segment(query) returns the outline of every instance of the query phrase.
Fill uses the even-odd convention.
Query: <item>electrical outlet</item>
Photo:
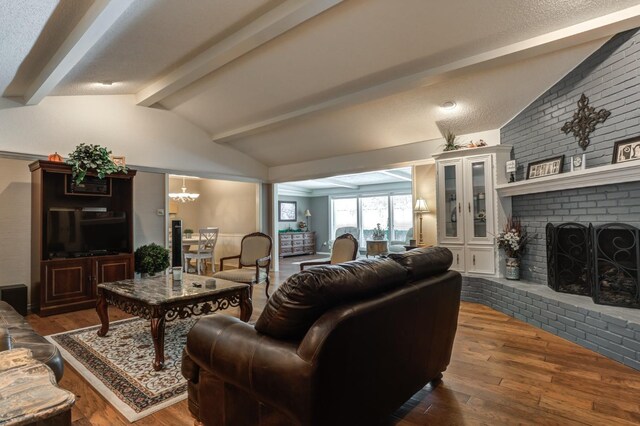
[[[156,213],[157,213],[158,216],[164,216],[165,214],[165,210],[163,209],[157,209]]]

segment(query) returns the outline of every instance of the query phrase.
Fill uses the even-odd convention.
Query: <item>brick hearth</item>
[[[640,371],[640,310],[597,305],[588,297],[554,292],[545,285],[524,281],[513,281],[497,278],[463,277],[462,300],[470,302],[480,303],[578,344]]]

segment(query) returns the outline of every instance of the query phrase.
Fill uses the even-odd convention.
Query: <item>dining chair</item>
[[[252,294],[254,285],[262,282],[266,282],[265,295],[269,298],[268,290],[270,283],[269,274],[271,259],[272,240],[270,236],[260,232],[256,232],[243,236],[241,243],[240,254],[221,258],[220,263],[219,272],[215,273],[213,277],[232,281],[250,284]],[[239,266],[237,269],[224,270],[224,261],[238,258]]]
[[[346,233],[337,237],[333,244],[331,254],[331,258],[327,260],[309,261],[300,263],[300,271],[307,267],[322,265],[337,264],[355,260],[358,253],[358,240],[350,233]]]
[[[219,228],[216,227],[200,228],[199,231],[198,246],[196,251],[185,252],[184,256],[185,272],[188,272],[188,268],[191,260],[196,260],[196,273],[200,275],[205,273],[206,269],[207,259],[211,261],[212,272],[215,272],[214,252],[219,233]]]

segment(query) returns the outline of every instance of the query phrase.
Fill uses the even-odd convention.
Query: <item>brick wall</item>
[[[583,153],[572,133],[566,136],[560,129],[565,122],[570,120],[577,107],[577,102],[583,92],[589,98],[591,106],[610,110],[612,115],[591,134],[591,143],[584,152],[587,158],[587,168],[610,164],[614,142],[620,140],[640,135],[640,31],[636,29],[616,35],[564,78],[541,96],[501,129],[501,143],[514,145],[514,157],[519,163],[518,179],[523,179],[526,166],[529,162],[565,154],[565,171],[570,170],[570,156]],[[640,182],[628,183],[513,197],[513,214],[519,216],[530,232],[539,235],[523,258],[522,277],[540,283],[546,283],[546,262],[545,227],[548,222],[563,222],[574,221],[586,224],[591,223],[625,222],[636,226],[640,226]]]

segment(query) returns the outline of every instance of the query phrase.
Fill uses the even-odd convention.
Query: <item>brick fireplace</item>
[[[613,239],[608,223],[623,223],[637,229],[640,225],[640,178],[634,179],[580,182],[572,186],[552,185],[550,189],[510,195],[512,214],[519,217],[530,234],[538,235],[529,246],[521,265],[522,281],[514,282],[498,278],[464,277],[463,299],[481,303],[598,352],[610,358],[640,370],[640,309],[609,305],[613,302],[638,308],[638,285],[630,286],[623,272],[631,259],[612,265],[603,260],[596,260],[580,241],[593,238],[594,229],[602,229],[605,234],[599,234],[606,257],[620,250],[610,244]],[[528,163],[564,154],[565,158],[564,171],[570,170],[570,156],[586,154],[586,170],[610,166],[614,142],[640,135],[640,34],[637,29],[619,34],[611,39],[508,123],[501,128],[501,144],[512,145],[514,158],[518,163],[517,181],[522,181]],[[591,106],[608,109],[612,115],[592,133],[590,144],[584,152],[571,134],[566,135],[559,129],[571,118],[582,93],[589,97]],[[560,228],[567,239],[562,247],[563,253],[573,253],[575,268],[567,268],[568,261],[547,252],[546,226],[550,223],[558,225],[572,223],[580,226],[564,226]],[[627,169],[638,176],[639,163]],[[586,272],[594,269],[597,280],[590,279]],[[636,276],[639,260],[636,256]]]

